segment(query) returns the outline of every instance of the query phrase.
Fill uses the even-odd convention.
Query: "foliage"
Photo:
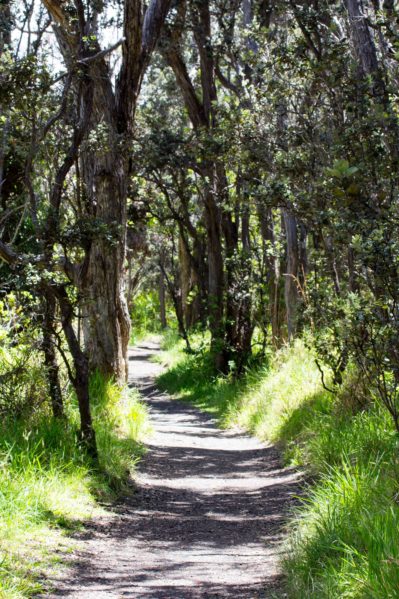
[[[160,333],[162,329],[160,317],[160,310],[159,297],[157,291],[150,288],[146,288],[137,293],[132,300],[131,320],[132,330],[132,343],[136,340],[152,334]],[[175,323],[175,316],[168,302],[166,314],[168,326],[174,327]]]
[[[32,306],[32,296],[22,293],[18,299],[15,294],[9,293],[0,303],[0,413],[4,418],[11,414],[15,416],[30,415],[42,407],[47,401],[47,381],[38,352],[39,342],[32,326],[32,322],[26,311]]]

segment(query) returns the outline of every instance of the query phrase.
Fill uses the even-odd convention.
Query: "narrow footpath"
[[[156,388],[154,381],[162,366],[151,361],[158,348],[153,343],[144,343],[130,351],[130,384],[137,386],[148,404],[154,433],[148,441],[149,450],[139,467],[136,479],[137,491],[118,504],[110,517],[90,524],[84,540],[66,576],[54,583],[57,589],[46,597],[68,597],[74,599],[171,599],[222,598],[253,599],[283,597],[278,564],[282,549],[283,531],[287,510],[298,490],[298,475],[291,469],[283,469],[276,448],[264,446],[255,439],[237,432],[219,430],[211,417],[180,401],[173,401]]]

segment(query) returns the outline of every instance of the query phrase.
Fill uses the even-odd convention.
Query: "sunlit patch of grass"
[[[323,410],[328,407],[329,398],[326,392],[321,387],[319,373],[316,368],[313,357],[310,352],[305,349],[302,342],[297,340],[293,347],[286,347],[280,350],[269,362],[266,366],[248,374],[246,379],[246,383],[234,416],[237,423],[254,433],[262,439],[279,440],[288,441],[299,434],[308,417],[317,407],[317,411]]]
[[[292,523],[293,531],[289,556],[285,563],[291,593],[293,597],[338,598],[343,597],[383,599],[397,597],[399,586],[399,507],[393,499],[399,490],[397,480],[392,474],[391,466],[385,461],[388,456],[381,454],[380,459],[361,463],[352,463],[345,458],[340,466],[335,466],[323,475],[308,496]]]
[[[2,428],[0,436],[0,550],[2,557],[0,568],[0,596],[9,597],[22,597],[29,596],[39,588],[38,576],[41,572],[44,563],[48,561],[46,555],[46,547],[55,547],[57,543],[55,527],[74,528],[84,519],[91,517],[98,510],[91,492],[91,480],[90,469],[78,453],[73,451],[74,434],[73,430],[62,431],[59,422],[54,422],[53,435],[51,436],[51,423],[46,416],[37,420],[33,430],[24,423],[8,421]]]
[[[179,398],[191,402],[201,409],[210,413],[217,417],[222,425],[228,425],[230,411],[234,401],[237,401],[237,390],[242,384],[222,376],[218,376],[214,371],[209,353],[198,348],[194,354],[188,354],[184,352],[180,342],[177,348],[165,351],[161,358],[169,367],[167,371],[158,377],[159,386]]]
[[[156,360],[169,368],[175,364],[180,363],[185,353],[185,342],[179,335],[176,329],[173,328],[164,330],[159,342],[160,342],[161,350],[156,357]],[[199,350],[200,346],[199,337],[196,344],[196,349]]]
[[[108,485],[117,490],[121,489],[129,476],[133,472],[135,464],[145,450],[142,442],[143,438],[148,431],[148,421],[146,407],[140,402],[138,391],[126,387],[122,388],[110,381],[105,379],[98,372],[91,376],[90,387],[90,395],[92,403],[93,418],[95,426],[102,475],[106,477]]]
[[[60,530],[70,531],[80,527],[87,519],[101,514],[105,510],[98,505],[97,499],[109,500],[119,491],[126,488],[129,476],[143,451],[142,439],[148,430],[147,412],[135,391],[119,387],[97,374],[91,378],[90,390],[99,454],[99,467],[93,467],[92,463],[83,453],[77,442],[78,419],[76,409],[76,402],[72,396],[67,401],[67,419],[55,421],[45,410],[35,414],[28,420],[14,418],[5,420],[0,427],[0,597],[15,598],[28,597],[42,589],[41,581],[44,569],[55,562],[55,549],[61,545]]]

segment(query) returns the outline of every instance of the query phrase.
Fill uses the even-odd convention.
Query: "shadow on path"
[[[128,598],[177,599],[218,598],[256,599],[284,596],[279,590],[279,562],[286,511],[298,489],[298,474],[291,469],[283,469],[276,448],[263,446],[256,439],[236,432],[219,430],[211,417],[180,401],[172,401],[155,387],[154,378],[162,368],[149,360],[157,350],[157,346],[148,344],[132,349],[130,382],[139,388],[149,407],[154,433],[148,445],[149,451],[141,463],[137,476],[135,494],[118,502],[109,518],[89,524],[84,535],[84,550],[77,554],[67,578],[55,582],[56,591],[46,597],[93,598]]]

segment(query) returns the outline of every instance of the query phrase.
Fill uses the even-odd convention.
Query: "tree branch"
[[[116,49],[121,45],[122,45],[125,40],[125,38],[121,38],[120,40],[111,46],[98,52],[95,54],[78,60],[77,63],[80,64],[87,64],[93,62],[102,58]]]

